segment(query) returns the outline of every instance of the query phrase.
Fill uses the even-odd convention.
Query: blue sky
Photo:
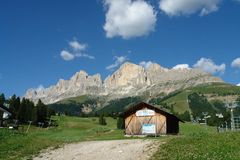
[[[118,68],[120,64],[126,61],[130,61],[138,64],[143,61],[146,63],[156,62],[165,67],[171,68],[179,64],[187,64],[182,66],[197,67],[221,77],[224,81],[235,84],[240,83],[240,58],[240,34],[240,2],[237,0],[198,0],[194,1],[188,0],[177,0],[177,3],[170,3],[174,0],[95,0],[88,1],[70,0],[43,0],[39,1],[25,0],[20,1],[14,0],[4,0],[0,2],[0,91],[9,96],[15,93],[20,96],[24,95],[25,91],[30,88],[35,88],[41,85],[47,87],[56,83],[60,78],[68,79],[76,72],[80,70],[84,70],[91,74],[100,73],[104,78]]]

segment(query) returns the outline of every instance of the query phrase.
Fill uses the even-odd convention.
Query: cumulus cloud
[[[175,66],[171,69],[179,70],[177,69],[190,69],[189,65],[187,64],[179,64]]]
[[[236,68],[240,68],[240,58],[237,58],[233,60],[231,64],[232,67]]]
[[[122,64],[128,60],[127,56],[119,56],[121,57],[115,56],[114,59],[114,63],[106,67],[106,69],[111,71],[116,68],[120,66]]]
[[[63,60],[69,61],[74,59],[78,57],[82,57],[91,59],[95,59],[95,57],[90,55],[86,53],[85,52],[87,48],[87,44],[83,44],[79,42],[75,39],[74,40],[69,42],[69,50],[62,50],[60,54],[60,56],[61,56]]]
[[[71,53],[65,50],[62,50],[60,54],[60,56],[61,56],[63,60],[68,61],[73,60],[75,57],[76,56]]]
[[[240,83],[238,84],[236,85],[240,87]]]
[[[223,74],[225,72],[226,66],[224,63],[220,65],[215,64],[211,59],[203,58],[201,58],[201,59],[197,61],[197,63],[192,66],[195,68],[197,68],[209,73],[213,74],[217,74],[218,73]]]
[[[150,61],[145,62],[147,61],[143,61],[138,64],[146,69],[148,69],[153,63],[154,62]]]
[[[154,31],[155,25],[157,20],[156,16],[157,14],[153,7],[145,1],[143,0],[104,0],[104,6],[106,7],[107,11],[105,17],[106,17],[105,24],[103,27],[106,32],[106,36],[109,38],[115,37],[116,36],[120,36],[125,39],[147,35],[152,31]]]
[[[219,7],[221,0],[160,0],[159,7],[160,9],[168,15],[171,16],[175,16],[186,15],[184,16],[190,15],[195,13],[199,13],[200,16],[203,16],[216,11],[220,8]]]

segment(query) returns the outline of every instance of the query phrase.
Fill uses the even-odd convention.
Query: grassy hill
[[[78,116],[82,114],[82,109],[85,105],[89,106],[90,109],[91,107],[92,112],[88,114],[94,115],[105,114],[111,115],[109,114],[121,112],[131,105],[134,104],[141,102],[144,99],[141,97],[129,97],[112,100],[108,102],[107,102],[105,97],[96,97],[84,95],[85,96],[81,96],[65,99],[53,104],[47,105],[51,108],[57,111],[57,112],[66,113],[70,115]]]
[[[82,111],[82,108],[85,106],[83,105],[87,105],[91,106],[91,109],[95,109],[93,108],[96,107],[97,103],[101,101],[100,100],[94,97],[86,95],[84,95],[82,96],[74,97],[65,99],[53,104],[48,105],[48,107],[53,109],[58,112],[63,113],[68,115],[77,116],[81,115]]]
[[[152,103],[160,104],[165,103],[168,105],[173,106],[173,110],[178,113],[183,113],[186,111],[190,111],[189,105],[188,102],[188,96],[191,94],[196,93],[206,95],[210,100],[217,99],[223,100],[227,98],[229,99],[229,98],[233,100],[237,98],[237,96],[240,96],[240,87],[224,83],[212,83],[214,84],[200,85],[195,87],[191,87],[183,90],[182,91],[178,91],[169,95],[168,94],[168,98],[164,98],[160,97],[160,98],[157,97],[152,100]]]

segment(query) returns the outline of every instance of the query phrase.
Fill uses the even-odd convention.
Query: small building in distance
[[[3,125],[3,121],[9,118],[9,116],[13,115],[12,114],[10,110],[6,107],[4,106],[0,106],[0,127],[4,126]]]
[[[172,114],[169,113],[144,102],[142,102],[138,104],[129,108],[126,112],[123,113],[123,116],[125,124],[125,134],[128,135],[159,135],[174,134],[178,134],[179,132],[179,122],[184,122]]]

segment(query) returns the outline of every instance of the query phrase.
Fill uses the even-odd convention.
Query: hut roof
[[[155,111],[156,112],[161,114],[175,119],[184,123],[185,122],[174,115],[163,110],[151,105],[144,102],[141,102],[137,104],[128,108],[128,110],[126,110],[126,111],[122,113],[122,116],[125,118],[136,112],[137,110],[141,110],[143,108],[147,108]]]
[[[11,115],[13,113],[9,110],[10,109],[4,106],[0,106],[0,111],[5,112]]]

